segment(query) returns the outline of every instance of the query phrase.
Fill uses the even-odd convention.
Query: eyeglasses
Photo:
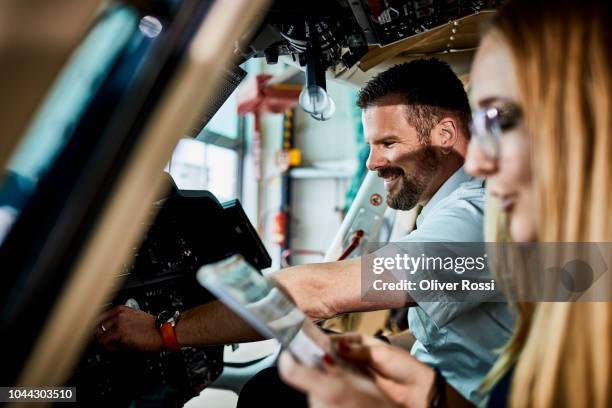
[[[516,105],[510,104],[503,107],[491,107],[473,112],[470,127],[473,140],[481,147],[486,155],[492,159],[498,159],[500,152],[500,139],[503,133],[513,129],[520,121],[522,117],[521,109]]]

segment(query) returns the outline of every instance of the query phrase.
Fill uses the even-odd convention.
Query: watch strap
[[[176,352],[180,351],[181,348],[177,340],[173,324],[169,322],[160,325],[160,329],[163,341],[166,348],[171,351]]]

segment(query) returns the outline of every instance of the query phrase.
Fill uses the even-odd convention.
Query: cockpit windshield
[[[0,182],[0,245],[1,245],[21,211],[35,194],[37,188],[74,134],[74,129],[94,96],[109,73],[121,52],[132,45],[133,35],[138,28],[138,15],[134,10],[124,6],[117,6],[111,8],[104,13],[75,52],[49,92],[46,98],[4,171],[4,176]]]

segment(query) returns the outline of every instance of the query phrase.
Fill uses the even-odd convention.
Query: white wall
[[[306,166],[314,161],[339,160],[354,160],[356,156],[355,128],[352,110],[352,95],[354,91],[347,86],[328,81],[328,92],[334,100],[336,105],[336,112],[330,120],[322,122],[315,120],[299,109],[296,119],[296,145],[302,149],[302,153]]]
[[[296,116],[296,133],[295,138],[296,146],[302,150],[303,165],[307,166],[337,168],[351,170],[337,171],[350,177],[311,179],[293,179],[292,194],[293,200],[291,230],[291,247],[297,249],[317,250],[325,253],[332,241],[342,221],[340,210],[344,207],[346,192],[350,185],[356,164],[356,132],[352,110],[353,98],[353,91],[347,86],[329,82],[327,88],[335,102],[337,111],[329,121],[319,122],[300,110]],[[320,256],[295,255],[291,260],[295,264],[322,261]]]
[[[290,235],[291,248],[304,249],[326,252],[341,222],[341,214],[337,211],[344,206],[346,191],[349,187],[356,159],[355,127],[352,109],[354,91],[347,86],[329,82],[328,90],[336,104],[336,112],[332,118],[325,122],[319,122],[297,109],[296,114],[295,144],[302,152],[302,166],[313,167],[327,166],[349,168],[342,173],[350,177],[337,178],[293,179],[292,184],[293,205],[291,213]],[[280,248],[273,240],[274,216],[280,209],[281,190],[280,171],[276,162],[276,156],[281,147],[282,139],[282,114],[263,114],[261,123],[262,148],[261,169],[262,175],[259,185],[255,183],[253,158],[250,145],[244,162],[243,204],[247,213],[259,232],[265,245],[273,259],[273,270],[280,268]],[[259,65],[255,62],[249,66],[249,76],[256,72],[279,73],[284,69],[281,64],[274,67]],[[291,259],[294,264],[321,261],[321,256],[295,256]],[[252,114],[246,126],[253,128]]]

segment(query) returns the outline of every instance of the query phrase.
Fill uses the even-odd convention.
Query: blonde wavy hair
[[[542,242],[612,242],[612,122],[611,55],[610,6],[603,1],[581,0],[560,0],[556,1],[512,1],[505,5],[492,23],[486,35],[498,35],[507,43],[512,53],[517,73],[526,129],[530,139],[534,182],[538,198],[538,240]],[[612,302],[551,303],[523,303],[518,305],[519,314],[515,332],[485,382],[485,387],[500,379],[511,367],[515,366],[510,395],[510,406],[518,407],[612,407]]]

